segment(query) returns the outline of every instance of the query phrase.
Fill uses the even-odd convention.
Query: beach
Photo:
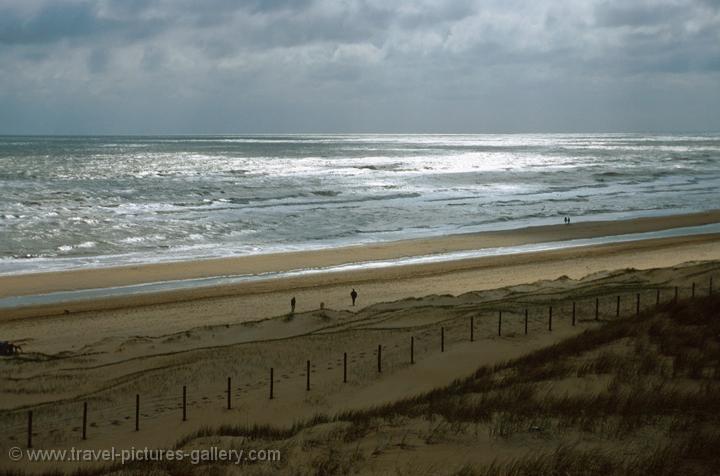
[[[467,376],[480,365],[494,365],[555,344],[614,319],[634,315],[636,303],[643,309],[672,299],[676,285],[681,299],[708,292],[709,280],[720,273],[720,237],[715,234],[699,234],[399,266],[372,268],[255,281],[221,288],[206,288],[6,311],[0,321],[0,335],[23,346],[20,368],[7,359],[0,362],[0,376],[13,384],[0,392],[0,419],[9,432],[0,445],[5,448],[22,438],[27,409],[33,409],[37,444],[45,448],[77,445],[87,448],[172,445],[179,435],[222,424],[268,424],[283,427],[322,412],[328,414],[386,404],[440,387]],[[642,219],[625,222],[576,224],[413,242],[379,244],[366,250],[355,248],[222,261],[149,265],[151,279],[190,277],[199,273],[253,271],[308,265],[311,258],[319,265],[393,257],[408,253],[425,253],[521,243],[653,230],[674,225],[682,227],[714,222],[716,214],[697,214],[663,219]],[[143,277],[143,268],[69,271],[47,275],[2,277],[18,288],[37,293],[45,286],[63,288],[126,282]],[[78,442],[78,404],[89,401],[93,425],[88,442]],[[184,385],[188,388],[190,420],[179,421],[178,393]],[[132,431],[134,395],[142,395],[142,432]],[[305,360],[312,364],[312,391],[305,390]],[[349,384],[341,383],[343,353],[348,354]],[[274,368],[274,400],[268,400],[268,369]],[[232,378],[232,410],[226,410],[226,379]],[[377,372],[377,345],[382,345],[383,374]],[[413,338],[415,365],[408,365],[409,338]],[[523,333],[523,309],[528,309],[528,334]],[[356,288],[360,296],[353,308],[349,290]],[[468,326],[472,315],[475,343],[469,341]],[[498,309],[503,311],[502,336],[498,335]],[[553,306],[555,319],[548,328],[548,305]],[[290,314],[290,297],[297,299],[296,313]],[[576,307],[578,326],[569,316]],[[53,466],[34,465],[39,470]]]
[[[69,342],[75,347],[100,338],[178,332],[197,326],[256,321],[289,313],[291,296],[297,299],[297,313],[318,310],[322,302],[326,308],[342,311],[351,311],[350,289],[358,288],[358,307],[413,297],[463,293],[568,276],[575,279],[597,272],[629,268],[645,269],[667,267],[687,262],[720,260],[720,237],[714,233],[694,236],[656,239],[411,265],[361,269],[255,281],[226,286],[204,287],[160,293],[137,294],[42,306],[3,310],[0,322],[6,322],[2,335],[7,339],[29,338],[39,350],[59,350]],[[720,218],[720,212],[612,222],[582,223],[412,241],[384,243],[371,246],[198,262],[155,264],[140,267],[96,269],[0,277],[0,288],[4,294],[41,293],[64,289],[115,286],[146,281],[184,279],[215,274],[256,273],[399,257],[409,255],[464,250],[477,246],[487,247],[605,235],[612,233],[628,233],[711,223]]]
[[[3,0],[0,4],[0,455],[0,476],[332,476],[718,475],[720,464],[720,70],[720,0],[550,2],[408,1],[229,1]]]
[[[277,294],[305,288],[318,288],[329,284],[378,282],[443,274],[476,268],[501,267],[512,264],[562,259],[585,254],[582,250],[569,251],[574,240],[637,234],[720,223],[720,210],[700,213],[624,220],[574,223],[570,225],[555,225],[380,243],[369,245],[333,248],[301,252],[254,255],[232,258],[177,262],[103,268],[90,268],[58,272],[35,273],[0,276],[0,297],[32,295],[97,288],[107,288],[237,275],[261,277],[251,282],[217,286],[199,285],[181,290],[141,294],[130,290],[126,295],[58,304],[2,310],[3,319],[177,302],[224,296],[276,293],[250,320],[275,315],[285,310],[289,297]],[[434,256],[476,250],[498,250],[525,245],[541,245],[545,243],[557,243],[558,247],[548,252],[522,253],[516,252],[501,256],[489,256],[473,259],[440,259],[435,262],[393,266],[393,261],[405,258]],[[688,238],[676,237],[666,240],[648,240],[643,244],[628,242],[612,244],[609,248],[598,247],[600,254],[610,255],[614,249],[631,250],[635,248],[661,247],[686,241],[711,243],[718,238],[711,233]],[[311,309],[322,301],[331,306],[346,301],[330,293],[326,299],[319,294],[317,298],[300,300],[299,309]],[[367,304],[389,297],[371,287],[361,301]],[[306,270],[321,271],[338,267],[337,272],[285,277],[282,273]],[[390,265],[377,268],[370,265],[384,260]],[[358,265],[352,271],[344,271],[341,267],[350,264]],[[271,273],[279,276],[274,279],[261,279]]]

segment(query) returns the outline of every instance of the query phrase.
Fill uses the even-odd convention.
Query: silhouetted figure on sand
[[[358,296],[358,294],[355,289],[352,289],[350,295],[352,299],[352,306],[355,306],[355,303]]]
[[[293,296],[290,302],[291,306],[291,313],[293,313],[295,312],[296,302],[296,298],[294,297]]]

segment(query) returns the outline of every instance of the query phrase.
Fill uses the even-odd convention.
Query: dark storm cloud
[[[609,3],[599,5],[596,12],[596,20],[600,26],[608,26],[612,27],[623,26],[643,26],[669,24],[677,21],[678,18],[684,18],[688,13],[687,5],[675,4],[634,4],[630,2],[623,2],[615,4]]]
[[[185,21],[198,25],[215,25],[229,22],[232,14],[241,10],[256,14],[285,11],[289,12],[301,10],[309,6],[313,0],[247,0],[243,1],[221,0],[210,0],[170,3],[157,0],[113,0],[104,2],[67,2],[61,1],[42,4],[35,12],[24,13],[9,2],[3,7],[0,3],[0,42],[8,44],[47,43],[65,39],[112,36],[118,33],[129,39],[141,39],[164,30],[174,24],[180,27]]]
[[[697,0],[701,3],[713,8],[720,9],[720,0]]]
[[[101,16],[96,4],[88,2],[57,3],[51,2],[41,6],[37,11],[28,13],[0,5],[0,44],[13,45],[53,43],[65,40],[74,41],[94,41],[109,37],[132,41],[139,41],[168,27],[162,19],[146,19],[139,17],[134,12],[131,18],[115,18]],[[135,5],[141,11],[140,6],[148,2],[131,0],[127,3]],[[122,9],[129,9],[131,5],[125,5]]]
[[[334,130],[566,130],[602,128],[657,128],[659,116],[667,129],[720,129],[720,119],[712,108],[720,105],[720,2],[716,0],[585,0],[481,0],[0,0],[0,127],[0,131],[64,131],[117,132],[212,132]],[[630,93],[644,96],[642,103],[623,100]]]
[[[93,6],[86,4],[50,4],[42,8],[28,18],[8,8],[0,9],[0,42],[9,44],[42,43],[53,42],[64,38],[73,37],[89,36],[103,32],[116,26],[113,22],[101,21],[95,16]]]
[[[648,73],[679,73],[716,71],[720,52],[719,19],[705,16],[705,12],[695,6],[712,3],[701,0],[697,2],[631,4],[627,2],[606,2],[595,8],[595,23],[619,44],[616,47],[606,51],[603,65],[616,71],[630,72],[635,74]]]

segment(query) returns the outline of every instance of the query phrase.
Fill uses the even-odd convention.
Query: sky
[[[229,0],[0,0],[0,134],[167,134],[353,132],[408,133],[585,132],[689,132],[720,131],[720,0]]]

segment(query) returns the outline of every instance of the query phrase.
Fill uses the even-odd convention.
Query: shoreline
[[[537,244],[652,232],[720,223],[720,210],[698,213],[608,221],[580,222],[569,225],[545,225],[514,229],[451,235],[440,237],[422,238],[313,250],[251,255],[235,257],[168,262],[5,275],[0,277],[0,298],[15,297],[91,289],[112,288],[144,284],[230,276],[256,275],[336,267],[340,266],[454,253],[495,248],[514,247]]]
[[[55,353],[70,349],[82,349],[94,342],[131,342],[138,338],[183,335],[190,329],[206,329],[215,345],[228,336],[216,330],[236,325],[252,334],[258,322],[279,322],[290,330],[303,323],[306,319],[287,319],[291,297],[297,297],[297,314],[317,318],[320,303],[324,301],[327,314],[350,317],[370,307],[376,309],[415,308],[420,298],[432,296],[439,298],[467,295],[466,299],[484,292],[501,297],[495,290],[508,287],[543,289],[551,296],[557,288],[586,277],[594,282],[607,282],[631,269],[654,270],[675,280],[678,273],[695,263],[716,274],[720,273],[720,236],[699,235],[694,237],[684,237],[575,248],[543,252],[489,257],[471,260],[379,269],[361,270],[249,283],[224,288],[194,289],[184,291],[96,300],[65,305],[26,308],[0,313],[0,330],[5,339],[18,342],[28,351]],[[656,285],[665,288],[667,294],[678,283],[688,288],[690,281],[676,282],[656,280]],[[358,306],[352,307],[349,295],[351,286],[359,291]]]
[[[259,274],[236,275],[155,282],[107,288],[96,288],[13,297],[0,298],[0,310],[8,310],[53,305],[70,304],[83,301],[169,293],[187,290],[197,290],[217,288],[229,288],[259,282],[268,282],[292,278],[298,278],[341,273],[386,269],[391,268],[446,263],[449,267],[454,262],[504,256],[523,255],[596,246],[618,244],[661,239],[715,235],[720,237],[720,223],[699,226],[676,228],[651,232],[617,235],[605,237],[580,239],[566,241],[544,242],[527,245],[513,246],[436,254],[380,261],[353,262],[329,267],[315,267],[297,270]]]
[[[161,308],[176,316],[177,309],[203,307],[209,309],[217,305],[224,309],[218,318],[232,311],[226,308],[234,301],[248,299],[260,303],[261,307],[252,306],[254,315],[245,316],[242,321],[251,321],[282,314],[286,304],[284,299],[293,294],[317,296],[309,306],[304,302],[300,309],[317,309],[327,290],[332,290],[326,301],[331,308],[336,308],[341,289],[354,286],[361,287],[363,305],[427,294],[466,292],[489,287],[482,282],[492,282],[491,288],[500,284],[531,282],[540,279],[554,279],[564,275],[576,278],[597,272],[633,267],[645,268],[675,265],[692,261],[720,261],[720,233],[644,240],[543,251],[373,269],[365,269],[254,281],[213,287],[203,287],[144,294],[132,294],[62,303],[4,309],[0,315],[0,322],[11,322],[19,319],[56,316],[63,319],[82,319],[81,313],[89,317],[118,312],[160,312]],[[464,288],[452,287],[446,290],[434,286],[445,279],[453,280],[462,275],[465,282]],[[432,286],[422,285],[423,292],[380,292],[381,288],[416,289],[421,281],[433,282]],[[524,269],[531,273],[520,279],[517,274],[517,269]],[[493,276],[509,272],[511,279]],[[551,268],[563,269],[562,273],[551,271]]]
[[[421,240],[433,240],[456,236],[476,236],[482,234],[504,232],[510,233],[528,229],[558,225],[557,217],[547,217],[506,221],[502,220],[470,226],[466,229],[450,228],[434,228],[421,232],[412,227],[404,235],[395,230],[375,237],[355,235],[355,239],[344,239],[316,240],[294,243],[274,243],[265,248],[239,249],[216,244],[211,247],[203,246],[194,252],[181,248],[170,252],[170,248],[116,254],[39,256],[29,259],[18,257],[0,259],[0,278],[4,277],[53,272],[64,272],[82,269],[101,269],[187,262],[202,262],[252,256],[262,256],[324,251],[331,249],[357,248],[376,244],[411,243]],[[630,212],[609,212],[584,216],[575,216],[572,224],[627,221],[645,218],[661,219],[671,217],[716,212],[720,209],[680,209]]]

